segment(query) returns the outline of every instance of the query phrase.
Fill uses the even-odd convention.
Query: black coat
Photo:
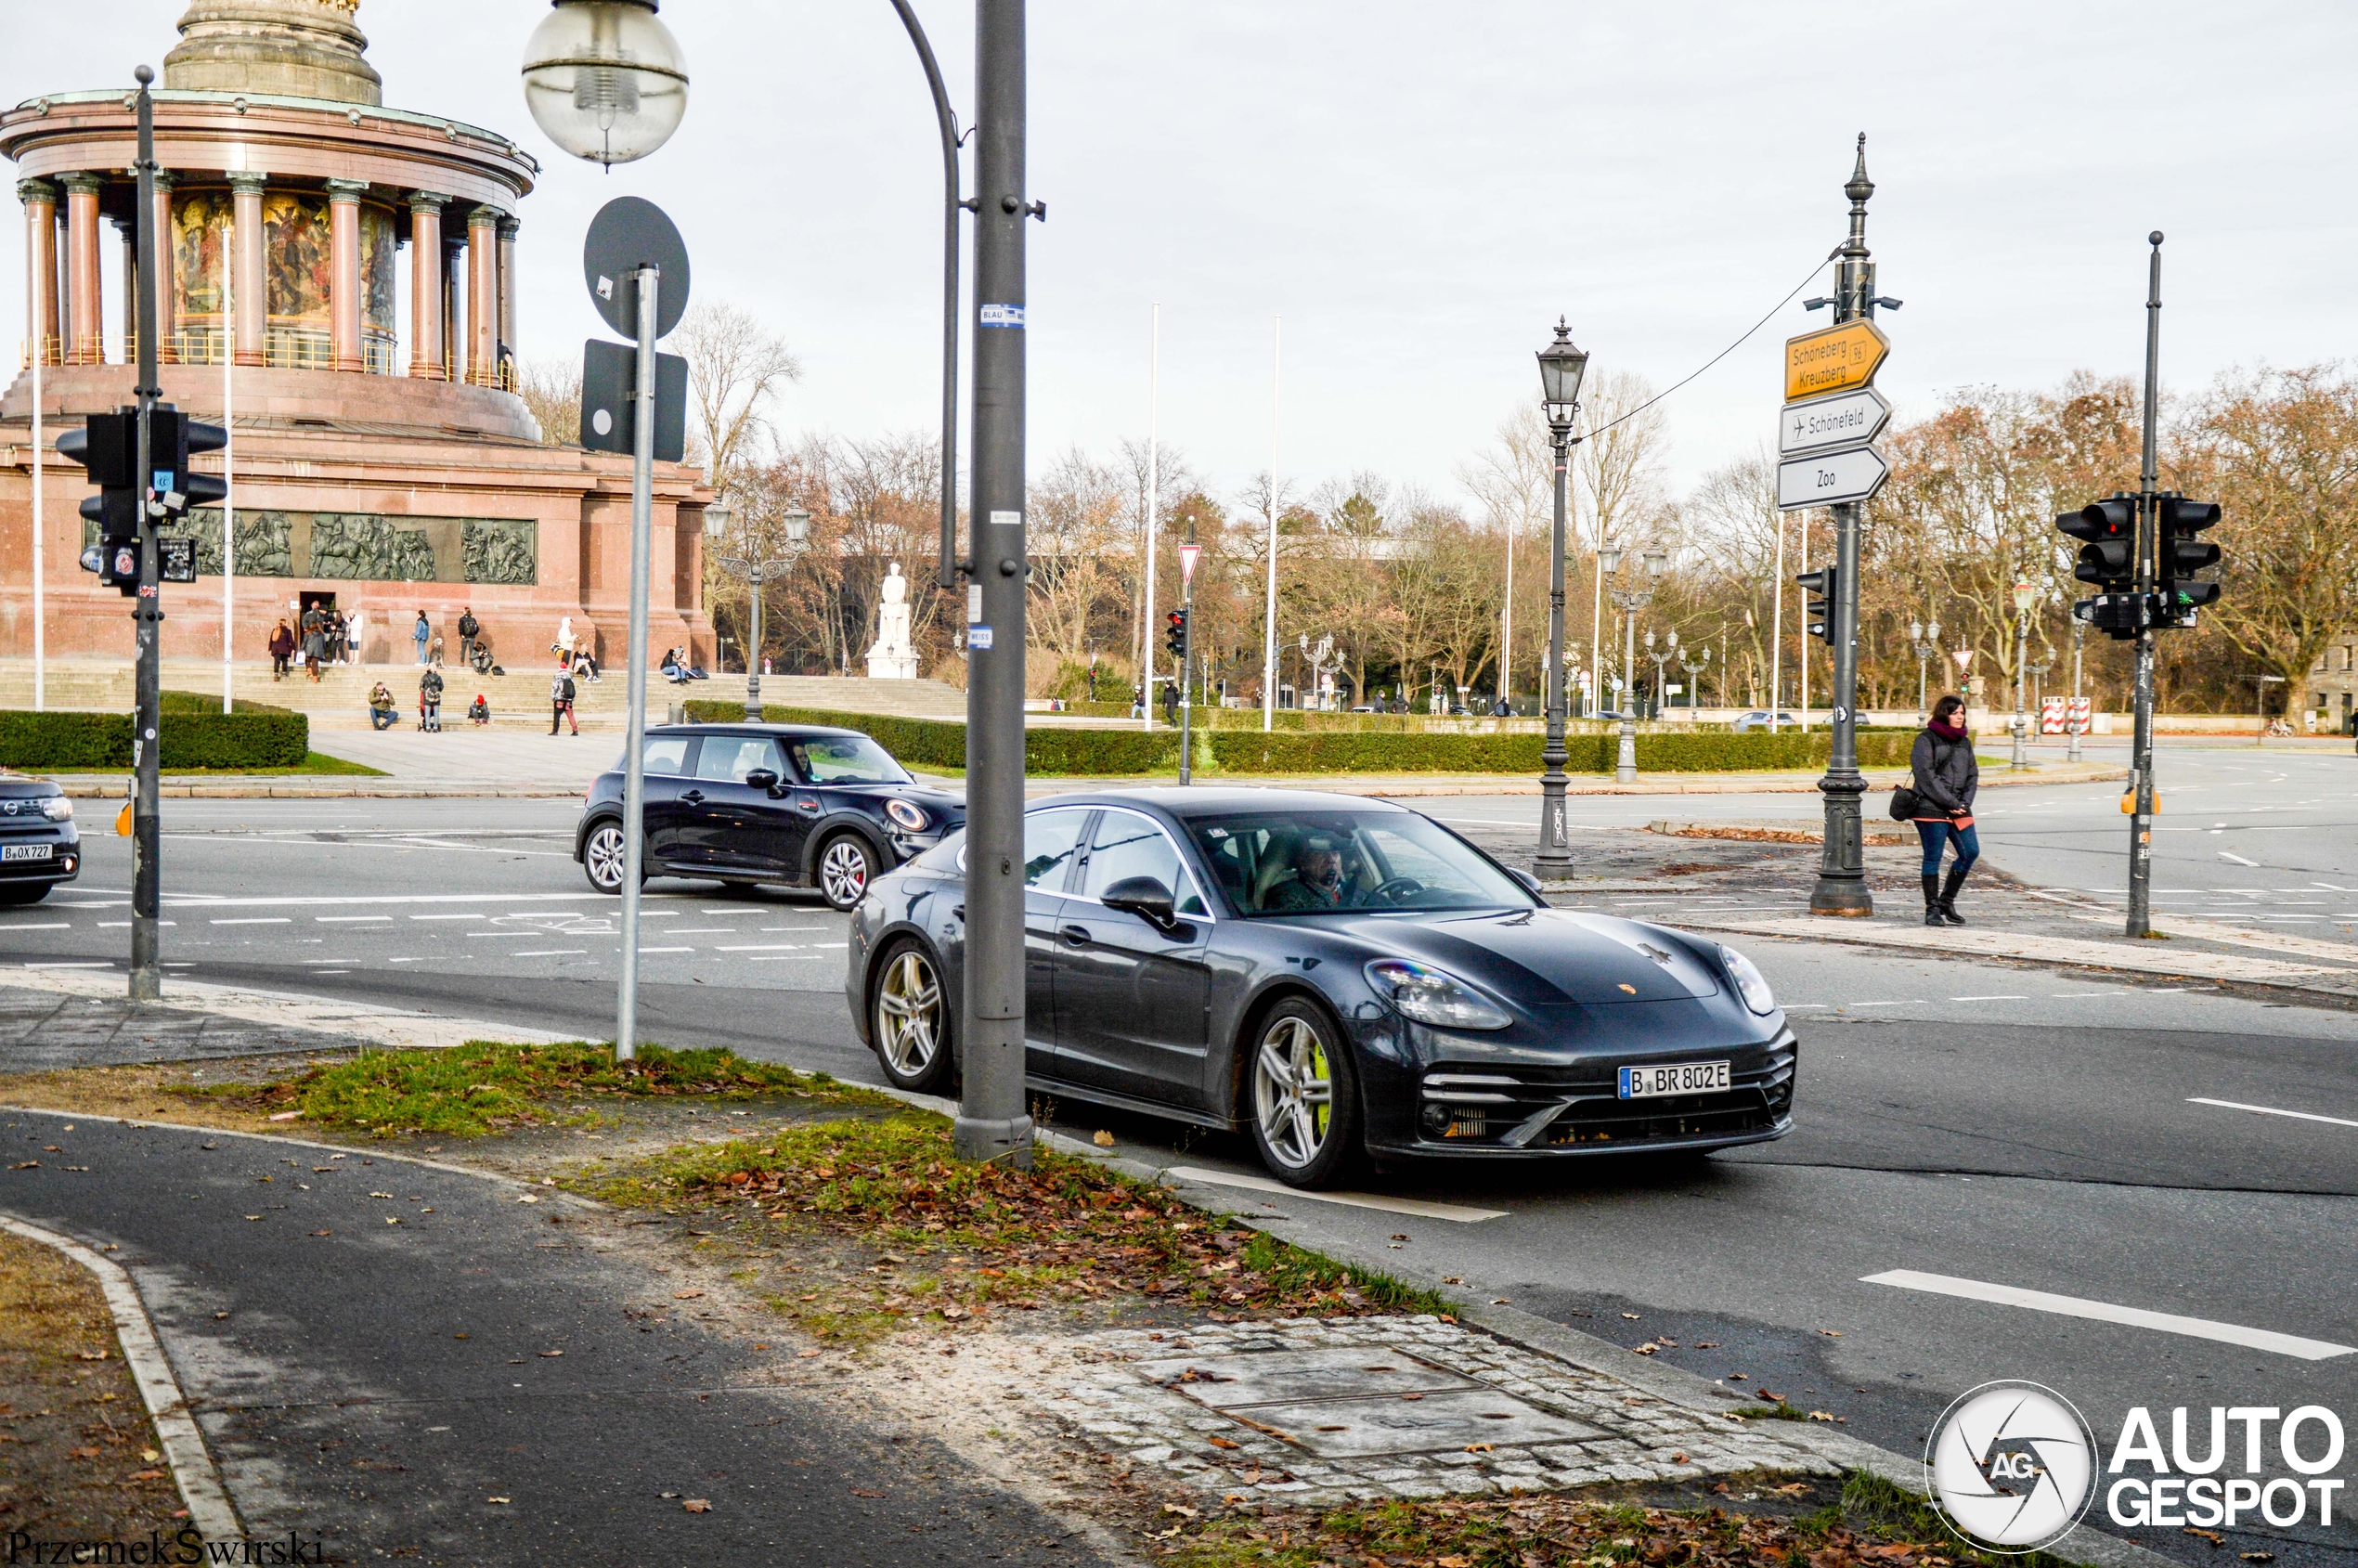
[[[1952,743],[1935,734],[1928,728],[1918,734],[1910,757],[1915,789],[1922,799],[1946,815],[1970,813],[1977,789],[1978,769],[1971,734]]]

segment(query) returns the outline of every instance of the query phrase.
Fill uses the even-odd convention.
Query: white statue
[[[897,562],[892,562],[882,586],[882,603],[879,608],[877,639],[866,654],[868,672],[873,679],[915,679],[918,673],[917,660],[912,641],[912,611],[908,603],[909,586]]]

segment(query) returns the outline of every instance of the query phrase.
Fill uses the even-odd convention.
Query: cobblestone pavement
[[[0,986],[0,1075],[83,1067],[234,1057],[290,1051],[352,1050],[368,1043],[360,1039],[313,1030],[254,1022],[187,1007],[134,1004],[121,997],[104,998]]]
[[[1035,1385],[1029,1397],[1095,1447],[1225,1501],[1283,1501],[1289,1506],[1565,1489],[1607,1483],[1650,1483],[1756,1471],[1834,1475],[1840,1467],[1777,1432],[1780,1423],[1691,1411],[1621,1382],[1429,1315],[1408,1317],[1250,1323],[1165,1331],[1109,1329],[1076,1341],[1073,1374]]]

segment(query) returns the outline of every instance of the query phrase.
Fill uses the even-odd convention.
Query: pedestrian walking
[[[1146,713],[1146,702],[1143,684],[1134,684],[1130,716],[1133,719],[1143,719]]]
[[[421,676],[420,692],[421,732],[439,732],[442,729],[439,709],[445,685],[444,679],[437,668],[429,664]]]
[[[552,719],[551,733],[554,737],[559,732],[560,724],[570,724],[574,735],[580,733],[575,715],[575,705],[577,695],[577,684],[566,661],[560,659],[551,683]]]
[[[304,616],[305,628],[303,636],[302,653],[309,679],[316,683],[320,680],[320,666],[327,654],[328,647],[327,617],[315,607]]]
[[[412,634],[416,655],[415,662],[421,666],[427,664],[428,643],[432,635],[430,623],[425,612],[421,608],[418,613]]]
[[[266,644],[271,658],[274,681],[283,680],[290,670],[291,662],[297,650],[298,644],[293,631],[286,617],[279,618]]]
[[[462,613],[457,624],[460,639],[460,654],[462,665],[470,668],[474,667],[474,652],[481,630],[480,623],[472,614],[471,606],[462,606]]]
[[[1972,736],[1964,727],[1964,699],[1951,693],[1939,698],[1924,729],[1915,740],[1911,757],[1912,808],[1908,813],[1918,830],[1923,846],[1922,886],[1925,905],[1924,925],[1935,927],[1966,925],[1955,909],[1955,901],[1979,851],[1972,810],[1979,780]],[[1942,881],[1943,852],[1953,848],[1954,859]]]

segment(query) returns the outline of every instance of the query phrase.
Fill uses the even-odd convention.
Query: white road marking
[[[2351,1120],[2268,1107],[2201,1097],[2189,1097],[2188,1103],[2241,1110],[2348,1127],[2358,1127],[2358,1120]]]
[[[2246,867],[2256,867],[2258,862],[2248,860],[2227,851],[2218,851],[2220,858]]]
[[[50,930],[71,929],[71,923],[44,923],[40,924],[10,925],[0,928],[9,932],[19,931]],[[110,925],[118,925],[128,926],[128,922],[99,923],[102,927]]]
[[[394,917],[390,915],[350,915],[331,916],[314,916],[317,923],[390,923]]]
[[[1460,1223],[1475,1223],[1508,1216],[1508,1212],[1409,1199],[1392,1198],[1354,1192],[1314,1191],[1293,1187],[1269,1178],[1182,1166],[1167,1168],[1162,1173],[1175,1180],[1234,1187],[1279,1195],[1289,1199],[1305,1199]]]
[[[208,924],[237,926],[265,924],[292,924],[291,918],[285,917],[234,917],[212,919]]]
[[[590,892],[577,894],[543,894],[512,893],[384,896],[381,897],[290,896],[222,897],[196,894],[165,895],[166,903],[212,907],[266,906],[288,907],[335,907],[356,908],[406,905],[449,905],[490,903],[606,902],[602,896]]]
[[[1901,1269],[1862,1277],[1865,1282],[2014,1306],[2230,1343],[2314,1361],[2358,1353],[2357,1347],[2200,1318],[1911,1270]]]
[[[520,952],[509,955],[515,957],[530,957],[573,955],[586,955],[588,950],[541,950],[529,952]]]
[[[820,955],[814,953],[787,955],[780,954],[755,957],[745,961],[754,963],[771,962],[820,961]]]
[[[805,933],[833,930],[831,927],[821,926],[819,927],[767,927],[758,928],[763,933]]]
[[[696,927],[693,928],[673,928],[666,933],[672,935],[703,934],[741,934],[737,928],[724,927]]]
[[[1926,999],[1873,1001],[1855,1002],[1845,1005],[1854,1007],[1877,1007],[1888,1005],[1924,1005],[1929,1004]]]
[[[489,917],[480,913],[466,913],[464,914],[413,914],[407,917],[414,921],[425,921],[480,920]]]
[[[716,946],[715,951],[722,952],[755,952],[797,951],[805,944],[734,944]]]
[[[695,950],[691,946],[667,947],[657,947],[641,946],[637,951],[641,953],[666,953],[691,952]]]
[[[128,921],[97,922],[98,928],[128,928],[132,923]],[[176,927],[176,921],[164,920],[157,923],[162,927]],[[19,927],[29,929],[42,927]]]
[[[113,967],[113,961],[57,961],[53,962],[27,963],[21,966],[28,970]]]
[[[2009,994],[1994,994],[1992,995],[1955,996],[1948,1000],[1956,1003],[1965,1003],[2004,1000],[2028,1000],[2028,995]]]

